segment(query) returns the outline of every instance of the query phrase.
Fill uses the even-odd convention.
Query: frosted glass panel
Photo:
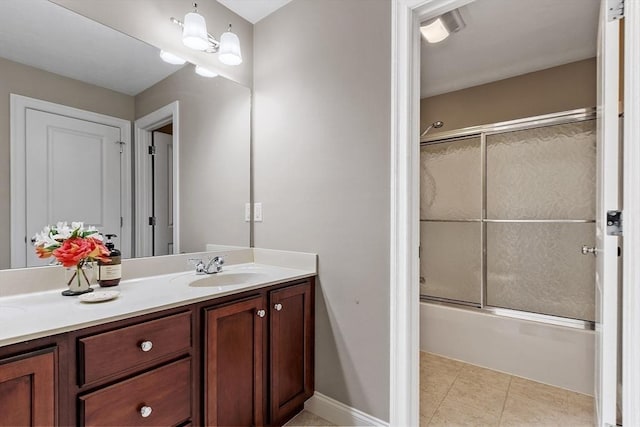
[[[595,219],[595,181],[596,145],[595,120],[591,120],[487,136],[487,218],[495,219]]]
[[[475,303],[480,303],[481,281],[480,271],[481,259],[480,233],[481,229],[480,223],[442,222],[421,222],[421,266],[420,271],[422,295],[444,298]]]
[[[593,321],[594,317],[594,309],[595,257],[591,255],[586,256],[581,254],[582,245],[594,246],[595,227],[594,223],[571,223],[567,224],[539,223],[487,223],[487,305]]]
[[[482,202],[481,195],[481,161],[480,138],[474,137],[443,143],[421,146],[421,219],[480,219]]]

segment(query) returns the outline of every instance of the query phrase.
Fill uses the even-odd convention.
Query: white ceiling
[[[178,70],[180,66],[169,65],[160,59],[158,49],[140,41],[68,10],[46,0],[0,0],[0,56],[18,62],[71,78],[130,95],[135,95]]]
[[[288,3],[293,0],[216,0],[225,6],[248,21],[254,24],[274,12]]]
[[[459,9],[467,27],[440,43],[430,45],[422,38],[421,61],[421,97],[432,96],[544,69],[596,56],[597,21],[600,0],[477,0]]]

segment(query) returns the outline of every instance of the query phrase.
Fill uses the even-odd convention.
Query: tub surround
[[[118,320],[260,288],[316,275],[316,254],[258,249],[240,249],[234,250],[123,260],[123,279],[119,286],[106,289],[120,291],[120,296],[115,300],[93,304],[83,303],[75,297],[64,297],[60,295],[64,272],[61,267],[48,267],[0,271],[0,320],[4,326],[0,330],[0,347],[12,344]],[[254,272],[256,276],[239,285],[195,287],[189,285],[189,281],[207,276],[196,276],[188,260],[194,258],[206,259],[215,256],[225,256],[225,274]]]

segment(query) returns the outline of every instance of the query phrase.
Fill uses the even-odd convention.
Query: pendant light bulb
[[[166,51],[162,50],[160,52],[160,56],[163,61],[173,65],[182,65],[186,63],[186,60],[176,55]]]
[[[218,73],[212,71],[199,65],[196,65],[195,70],[196,74],[201,75],[199,76],[210,78],[217,77]]]
[[[184,45],[192,49],[203,51],[210,47],[206,25],[204,17],[197,12],[197,4],[194,2],[194,11],[186,14],[184,19],[183,30],[183,36],[182,40]]]
[[[220,45],[218,55],[220,62],[227,65],[238,65],[242,63],[242,58],[240,44],[238,36],[231,31],[231,25],[229,25],[228,31],[222,34],[220,38]]]

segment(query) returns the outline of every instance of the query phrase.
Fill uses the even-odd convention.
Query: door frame
[[[390,261],[390,425],[419,425],[419,420],[419,219],[419,125],[420,51],[419,22],[471,2],[473,0],[392,0],[391,138]],[[640,5],[636,2],[625,2],[625,101],[624,140],[633,142],[624,144],[624,213],[624,258],[628,260],[638,259],[640,254],[640,77],[637,72],[640,67]],[[640,399],[640,367],[636,364],[640,357],[640,284],[640,263],[626,262],[623,267],[623,368],[625,381],[623,385],[623,418],[626,425],[640,425],[640,406],[634,404]]]
[[[121,141],[124,146],[122,153],[121,186],[121,209],[122,223],[120,239],[120,247],[123,257],[131,257],[132,216],[131,193],[131,150],[129,149],[131,141],[131,123],[127,120],[38,99],[10,93],[10,132],[11,222],[11,268],[26,268],[26,254],[28,237],[26,231],[26,111],[30,109],[96,123],[121,129]]]
[[[179,178],[179,101],[174,101],[134,121],[134,134],[135,178],[134,182],[135,200],[135,249],[134,253],[136,257],[151,256],[152,250],[151,228],[148,223],[148,219],[151,215],[152,209],[152,200],[151,159],[147,148],[151,145],[153,131],[169,123],[173,123],[173,133],[172,137],[173,149],[173,254],[180,254],[180,226],[179,207],[180,203]]]
[[[623,424],[631,426],[640,424],[640,407],[637,403],[640,399],[640,367],[637,363],[640,357],[640,265],[637,261],[640,257],[640,76],[638,72],[640,68],[640,3],[627,0],[624,4],[625,23],[624,36],[624,108],[623,141],[623,259],[629,262],[623,262],[622,275],[622,313],[623,347],[622,363],[623,375]]]

